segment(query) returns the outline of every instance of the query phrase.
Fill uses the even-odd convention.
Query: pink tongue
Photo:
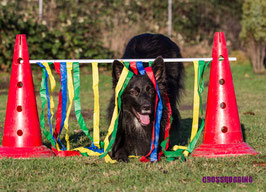
[[[139,114],[140,120],[143,125],[148,125],[150,123],[150,119],[149,115],[143,115]]]

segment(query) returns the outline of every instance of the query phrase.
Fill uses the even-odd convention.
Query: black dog
[[[153,126],[154,118],[156,92],[152,83],[146,74],[142,75],[139,74],[132,77],[121,97],[122,104],[119,119],[116,139],[110,154],[112,158],[121,161],[128,161],[128,155],[146,155],[150,150]],[[159,144],[163,141],[164,137],[165,126],[167,121],[167,111],[165,98],[164,97],[166,91],[169,98],[172,111],[172,115],[173,119],[170,131],[170,145],[173,145],[176,138],[180,120],[180,115],[176,105],[178,103],[183,86],[184,68],[183,63],[164,63],[163,58],[180,58],[182,57],[178,46],[168,38],[160,34],[142,34],[132,38],[126,47],[124,54],[122,58],[127,59],[156,58],[151,67],[154,73],[156,81],[158,85],[164,108],[160,126]],[[113,63],[113,69],[112,73],[113,81],[113,88],[115,88],[124,65],[116,60]],[[111,119],[115,103],[113,95],[108,109],[109,119]],[[149,64],[144,63],[144,67]],[[158,153],[161,149],[159,146]]]

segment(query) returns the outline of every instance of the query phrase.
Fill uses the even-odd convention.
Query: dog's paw
[[[123,150],[120,150],[118,154],[117,152],[115,155],[115,159],[120,162],[129,162],[129,159],[126,153],[125,154]]]
[[[121,150],[117,150],[119,151],[115,153],[113,151],[109,152],[110,157],[113,159],[118,161],[119,162],[129,162],[129,159],[127,155],[124,150],[120,149]]]
[[[121,156],[117,158],[117,161],[122,162],[128,163],[129,162],[129,158],[126,156]]]

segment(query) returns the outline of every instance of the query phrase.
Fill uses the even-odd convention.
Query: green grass
[[[224,191],[261,191],[265,190],[265,144],[264,140],[265,136],[266,120],[265,115],[266,111],[265,88],[266,76],[255,76],[252,72],[251,66],[245,65],[232,65],[232,71],[241,124],[242,126],[245,141],[261,154],[254,156],[247,156],[209,159],[188,157],[188,160],[184,164],[177,161],[167,163],[164,157],[159,163],[140,163],[137,159],[133,159],[128,163],[106,164],[104,161],[94,157],[76,157],[62,158],[58,157],[43,159],[4,159],[0,160],[1,169],[0,172],[0,191],[118,191]],[[186,142],[188,133],[191,128],[192,118],[193,90],[193,81],[194,73],[192,67],[186,67],[186,76],[185,91],[181,101],[182,128],[180,133]],[[81,77],[81,88],[80,93],[82,110],[89,130],[92,131],[92,124],[91,113],[93,110],[93,96],[90,70],[83,67]],[[110,98],[112,94],[112,86],[110,72],[105,72],[100,73],[100,96],[101,118],[100,124],[101,134],[101,139],[104,139],[108,128],[106,109]],[[7,101],[9,74],[1,74],[0,79],[1,86],[0,91],[0,121],[1,135],[0,142],[2,139],[2,129],[4,126],[5,110]],[[205,176],[252,176],[254,183],[203,183],[201,179]],[[70,120],[70,135],[72,147],[85,146],[90,144],[87,138],[81,133],[73,132],[79,129],[78,125],[73,115]],[[34,71],[33,75],[35,86],[35,90],[39,92],[40,80],[41,76],[39,71]],[[207,98],[207,86],[203,96],[203,102],[205,105]],[[37,101],[40,116],[40,98],[37,93]],[[209,70],[206,71],[205,80],[207,83]],[[49,146],[48,141],[43,137],[44,144]],[[202,135],[197,144],[202,143]],[[59,85],[55,91],[59,93]],[[57,104],[57,96],[54,95]]]

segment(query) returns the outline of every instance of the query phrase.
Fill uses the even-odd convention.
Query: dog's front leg
[[[125,140],[124,142],[125,136],[124,132],[119,126],[118,128],[116,138],[114,144],[110,153],[110,157],[111,155],[112,159],[114,159],[118,161],[127,162],[129,161],[128,156],[128,154],[125,148]]]
[[[115,157],[114,157],[117,161],[128,162],[129,162],[129,159],[126,151],[124,147],[120,148],[119,148],[115,154]]]

